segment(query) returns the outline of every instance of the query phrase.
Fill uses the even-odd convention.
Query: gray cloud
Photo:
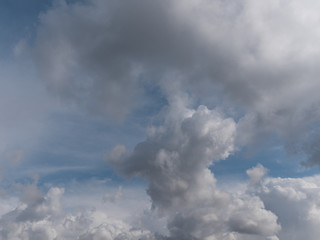
[[[111,156],[119,156],[119,159],[111,159],[111,163],[113,164],[120,174],[135,176],[140,176],[150,180],[150,184],[148,192],[151,197],[155,202],[159,201],[158,205],[166,208],[172,206],[177,207],[184,204],[183,199],[187,200],[194,195],[191,191],[196,191],[204,185],[209,185],[213,183],[206,171],[212,160],[224,159],[235,150],[233,144],[236,132],[236,127],[235,122],[231,119],[223,119],[220,113],[216,111],[207,109],[205,106],[201,106],[196,110],[192,110],[185,107],[180,109],[181,106],[176,106],[169,110],[168,116],[166,120],[166,125],[156,128],[150,129],[150,134],[147,140],[137,145],[132,155],[123,160],[121,154],[118,154],[119,149],[123,149],[123,147],[116,147],[111,154]],[[201,178],[208,175],[208,179]],[[177,115],[179,112],[181,116]]]
[[[277,223],[277,217],[271,212],[266,210],[261,200],[257,197],[251,198],[245,194],[239,196],[233,195],[219,189],[216,185],[216,180],[208,168],[213,162],[226,158],[235,151],[236,124],[233,119],[225,118],[216,110],[210,110],[203,105],[194,111],[183,105],[184,101],[176,97],[168,110],[163,126],[151,128],[147,140],[138,144],[131,155],[123,146],[118,146],[106,157],[119,173],[125,176],[141,176],[149,181],[147,192],[151,198],[154,210],[161,216],[168,216],[168,228],[171,239],[204,239],[208,238],[227,239],[233,239],[240,234],[254,234],[260,236],[271,236],[276,234],[280,227]]]
[[[41,195],[34,185],[28,185],[25,190],[28,194],[28,198],[23,198],[21,203],[13,210],[1,216],[0,221],[0,240],[14,239],[35,240],[79,239],[83,240],[104,239],[143,239],[147,240],[160,239],[161,236],[157,237],[152,233],[146,230],[134,228],[120,220],[110,219],[106,213],[98,211],[88,211],[76,212],[75,215],[65,212],[61,205],[61,199],[64,189],[60,188],[51,188],[46,195]]]
[[[62,1],[53,8],[39,17],[41,23],[33,50],[34,59],[39,71],[52,91],[71,102],[87,108],[92,112],[106,114],[112,118],[121,118],[138,105],[138,100],[145,85],[151,82],[166,88],[178,81],[184,89],[194,94],[196,99],[207,101],[212,98],[213,92],[217,99],[213,102],[209,102],[211,106],[227,102],[244,112],[239,129],[238,142],[244,145],[254,142],[258,142],[259,136],[278,135],[297,150],[303,134],[319,120],[319,112],[316,107],[320,100],[316,90],[319,86],[317,64],[319,60],[317,43],[319,38],[318,32],[314,30],[318,23],[315,2],[311,0],[302,5],[297,1],[287,3],[280,1],[272,1],[257,3],[251,0],[223,2],[219,1],[189,0],[182,3],[175,1],[152,1],[140,0],[115,2],[111,1],[92,0],[87,2],[68,5]],[[309,164],[318,164],[311,157]],[[168,76],[174,77],[167,81]]]

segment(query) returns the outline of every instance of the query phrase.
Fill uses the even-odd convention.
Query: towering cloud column
[[[227,158],[235,150],[236,124],[232,118],[224,118],[222,114],[216,110],[210,110],[205,106],[199,106],[195,111],[184,106],[180,100],[172,104],[168,111],[163,125],[151,129],[147,138],[144,142],[139,143],[131,154],[124,146],[117,146],[109,156],[109,162],[115,167],[119,174],[127,176],[139,176],[150,182],[147,192],[151,198],[153,206],[160,216],[167,216],[170,235],[173,239],[234,239],[240,233],[255,234],[265,236],[272,236],[280,229],[275,215],[264,209],[264,205],[258,197],[251,198],[245,195],[235,196],[219,189],[216,185],[216,179],[208,168],[213,162]]]

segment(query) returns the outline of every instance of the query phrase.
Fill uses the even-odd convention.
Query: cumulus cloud
[[[177,212],[168,215],[162,220],[168,220],[168,233],[160,228],[159,215],[153,210],[148,210],[141,216],[135,216],[136,222],[131,225],[120,219],[109,217],[108,211],[102,211],[98,209],[88,209],[90,205],[86,204],[86,208],[80,211],[68,210],[62,204],[64,189],[55,187],[50,188],[46,194],[41,194],[35,183],[23,187],[24,192],[15,208],[9,210],[0,217],[0,239],[39,239],[43,240],[66,239],[80,239],[84,240],[105,239],[143,239],[147,240],[184,239],[241,239],[242,234],[258,234],[255,239],[260,239],[259,236],[268,236],[279,229],[275,215],[265,209],[259,197],[250,198],[246,193],[241,193],[241,197],[229,194],[213,188],[210,194],[216,197],[198,198],[197,204],[201,204],[196,208],[189,202]],[[76,197],[78,204],[82,202],[82,198]],[[128,210],[133,214],[134,205],[132,210]],[[125,204],[131,204],[129,200]]]
[[[15,239],[34,240],[79,239],[83,240],[104,239],[142,239],[151,240],[156,239],[155,235],[146,230],[135,228],[120,220],[110,219],[105,212],[91,210],[87,210],[73,214],[64,211],[60,203],[64,189],[53,187],[44,195],[39,194],[38,190],[29,192],[29,200],[22,199],[21,203],[13,210],[1,216],[0,221],[0,239]],[[30,190],[28,185],[26,191]],[[31,188],[36,187],[33,184]]]
[[[236,133],[236,124],[233,120],[228,118],[224,119],[220,113],[214,110],[209,110],[206,106],[201,106],[196,110],[189,109],[185,107],[178,106],[170,109],[166,120],[166,124],[157,128],[152,128],[146,141],[138,144],[132,154],[123,160],[121,157],[117,160],[111,157],[111,162],[120,174],[135,176],[140,176],[150,180],[150,184],[148,192],[155,202],[159,201],[159,206],[170,207],[171,205],[180,206],[184,204],[180,200],[192,198],[193,194],[191,189],[195,190],[200,189],[202,185],[208,185],[208,187],[213,183],[209,173],[206,172],[207,167],[215,160],[225,159],[228,155],[234,151],[234,140]],[[118,145],[112,152],[111,156],[121,148]],[[180,117],[177,113],[181,113]]]
[[[152,128],[147,139],[137,145],[131,155],[125,157],[121,154],[114,154],[120,152],[128,152],[118,145],[110,154],[111,158],[110,162],[121,175],[128,176],[139,176],[149,181],[147,192],[151,198],[154,210],[160,215],[168,218],[168,228],[171,239],[236,239],[236,235],[247,234],[254,234],[260,236],[274,236],[281,227],[277,224],[277,217],[271,212],[266,210],[262,201],[257,197],[251,198],[245,194],[238,196],[220,190],[216,185],[216,180],[208,168],[214,161],[223,160],[235,151],[236,122],[232,119],[224,117],[218,110],[210,110],[204,106],[199,106],[195,111],[183,105],[183,101],[173,101],[162,126]],[[115,156],[119,156],[118,160],[112,157]]]
[[[6,212],[0,216],[0,239],[39,239],[43,240],[68,239],[92,240],[97,239],[138,239],[153,240],[200,239],[245,240],[297,240],[305,237],[311,240],[319,239],[319,221],[318,217],[320,210],[319,193],[319,176],[300,178],[272,178],[265,176],[261,178],[259,184],[252,186],[249,178],[247,186],[225,191],[214,185],[215,178],[208,170],[206,180],[213,185],[210,190],[207,185],[198,191],[190,189],[196,195],[193,200],[185,199],[183,206],[171,208],[172,212],[165,213],[163,220],[167,221],[167,232],[159,228],[164,222],[159,222],[159,205],[155,205],[154,209],[146,210],[142,216],[132,216],[137,220],[131,221],[131,225],[126,221],[112,217],[108,214],[108,210],[104,211],[100,209],[88,209],[89,205],[85,203],[88,208],[80,211],[68,210],[62,204],[62,198],[64,194],[64,189],[55,187],[50,188],[46,194],[41,193],[34,183],[23,187],[24,193],[14,207],[7,208]],[[262,166],[258,166],[249,170],[256,171],[261,170]],[[73,196],[80,201],[76,204],[81,203],[82,197]],[[123,205],[131,204],[128,198]],[[1,202],[1,208],[8,203]],[[200,191],[207,191],[202,196]]]
[[[249,169],[246,172],[247,174],[250,178],[250,182],[252,185],[256,185],[260,183],[263,177],[267,174],[268,170],[265,168],[260,164],[259,163],[256,167]]]
[[[319,197],[319,192],[320,188],[319,183],[319,176],[316,175],[311,177],[297,178],[266,178],[262,179],[260,186],[256,188],[255,195],[260,197],[260,198],[264,203],[266,208],[276,214],[278,218],[278,221],[282,228],[278,235],[279,239],[298,239],[305,238],[313,240],[318,238],[319,232],[318,226],[319,222],[318,216],[320,207]]]

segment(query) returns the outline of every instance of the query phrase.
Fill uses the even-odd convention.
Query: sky
[[[244,0],[58,0],[1,0],[0,8],[0,240],[128,240],[318,240],[320,219],[320,94],[320,57],[319,2],[312,0],[272,0],[266,1]]]

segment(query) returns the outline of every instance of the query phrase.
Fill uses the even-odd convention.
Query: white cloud
[[[279,239],[298,239],[305,238],[313,240],[317,239],[319,235],[319,231],[318,227],[319,222],[318,215],[320,207],[319,196],[320,192],[319,179],[318,175],[312,177],[298,178],[268,178],[264,180],[259,191],[257,193],[263,201],[268,209],[275,213],[278,217],[279,222],[282,226],[282,230],[279,234]]]
[[[146,239],[150,240],[155,239],[154,234],[142,229],[134,228],[121,220],[111,219],[105,212],[93,210],[86,210],[72,214],[64,211],[60,203],[64,189],[58,188],[51,188],[46,195],[38,195],[38,192],[28,192],[29,196],[28,200],[20,203],[15,209],[1,216],[0,221],[0,239],[7,240],[21,239],[26,240],[30,239],[34,240],[75,239],[89,240],[98,239]],[[29,191],[30,186],[27,187],[26,191]]]
[[[113,164],[118,172],[125,176],[141,176],[149,181],[147,192],[151,198],[153,207],[159,215],[168,217],[168,228],[171,239],[236,239],[236,236],[244,234],[255,234],[259,236],[274,236],[281,228],[277,223],[277,217],[271,212],[266,210],[262,201],[257,197],[251,199],[245,192],[239,196],[225,192],[216,186],[216,180],[208,168],[213,162],[226,158],[236,150],[234,144],[236,133],[236,124],[232,118],[224,118],[222,114],[215,110],[210,110],[204,105],[195,110],[189,109],[183,104],[184,100],[175,97],[167,111],[166,118],[162,126],[152,128],[147,139],[136,146],[132,154],[128,156],[120,154],[120,160],[112,158],[109,163]],[[117,152],[121,148],[117,146],[113,152]],[[108,156],[115,156],[115,153]]]
[[[174,211],[165,213],[166,217],[160,218],[159,211],[151,210],[141,190],[138,196],[134,196],[138,190],[124,188],[122,199],[118,199],[111,203],[102,203],[102,185],[94,191],[101,193],[101,198],[91,192],[84,193],[88,186],[78,186],[78,193],[75,186],[71,187],[72,193],[64,194],[64,189],[52,187],[45,195],[40,193],[35,184],[23,186],[25,192],[21,197],[20,202],[14,201],[8,206],[7,201],[1,202],[0,208],[5,211],[0,218],[0,239],[40,239],[44,240],[65,239],[81,239],[90,240],[102,238],[107,239],[144,239],[148,240],[157,239],[207,239],[240,240],[297,240],[303,237],[312,240],[316,240],[319,235],[319,221],[318,216],[320,211],[319,190],[319,176],[300,178],[275,178],[265,177],[253,187],[249,180],[246,188],[241,187],[227,192],[213,185],[209,190],[207,185],[196,191],[192,189],[192,194],[198,194],[191,199],[185,199],[185,205],[170,209]],[[207,172],[206,181],[211,182],[215,180],[211,173]],[[91,189],[97,187],[96,182],[91,182]],[[112,212],[116,209],[119,214]],[[122,215],[121,210],[127,213]]]
[[[252,185],[256,185],[259,184],[263,177],[267,174],[268,170],[265,168],[260,164],[259,163],[256,167],[249,169],[246,172],[247,174],[250,178],[250,182]]]

